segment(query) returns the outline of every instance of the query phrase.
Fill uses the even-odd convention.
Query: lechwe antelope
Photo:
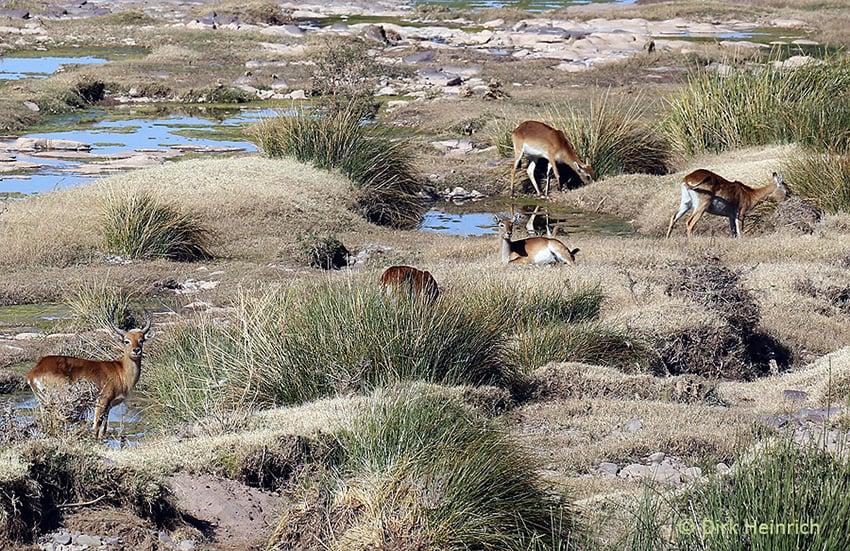
[[[731,182],[708,170],[698,169],[685,176],[681,185],[681,202],[678,210],[671,218],[666,236],[670,237],[674,224],[689,210],[694,210],[686,224],[688,237],[690,237],[696,223],[705,212],[728,218],[731,231],[734,237],[739,237],[742,230],[744,217],[752,207],[769,196],[782,200],[788,195],[781,174],[774,172],[772,184],[759,188],[752,188],[738,181]]]
[[[95,438],[104,438],[106,431],[109,411],[114,406],[123,402],[139,380],[140,375],[143,343],[154,335],[150,332],[151,322],[151,313],[145,309],[146,323],[143,328],[123,331],[116,327],[111,318],[109,322],[111,330],[124,342],[124,357],[109,361],[92,360],[67,356],[52,355],[43,357],[27,375],[28,383],[44,408],[42,397],[50,387],[58,387],[70,385],[79,380],[91,381],[97,388],[98,396],[94,414],[93,429]]]
[[[499,229],[501,245],[501,258],[503,263],[528,264],[547,264],[558,263],[575,265],[575,256],[579,249],[570,249],[559,240],[554,238],[540,236],[511,241],[514,225],[519,221],[519,213],[512,218],[505,218],[493,217]]]
[[[430,273],[410,266],[397,265],[387,268],[380,277],[380,284],[383,292],[389,296],[406,296],[412,298],[418,298],[428,303],[434,302],[439,296],[440,292],[436,281]]]
[[[514,197],[514,190],[516,170],[520,167],[523,155],[530,157],[527,172],[536,191],[538,196],[548,196],[550,175],[553,172],[558,181],[558,189],[561,189],[560,173],[557,166],[559,162],[568,165],[579,177],[585,185],[593,181],[596,177],[595,173],[591,167],[581,162],[563,132],[538,121],[525,121],[518,125],[511,133],[514,152],[514,161],[511,178],[511,196]],[[534,169],[539,158],[547,159],[548,163],[546,186],[543,195],[534,175]]]

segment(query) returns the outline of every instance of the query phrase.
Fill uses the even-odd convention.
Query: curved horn
[[[143,308],[143,310],[145,314],[146,320],[146,324],[141,330],[142,334],[147,334],[151,327],[152,321],[152,317],[150,311],[145,308]]]
[[[117,327],[114,323],[115,314],[118,306],[114,306],[112,310],[110,315],[108,321],[109,326],[114,333],[123,339],[125,335],[125,331],[124,331]]]

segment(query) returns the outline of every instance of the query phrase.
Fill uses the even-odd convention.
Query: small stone
[[[651,472],[653,480],[669,484],[681,484],[681,475],[678,470],[669,465],[661,464],[657,464],[650,468],[653,470]]]
[[[624,430],[628,432],[634,432],[642,428],[643,424],[639,419],[633,418],[628,421],[624,426]]]
[[[621,469],[617,476],[629,480],[641,480],[651,475],[651,467],[639,464],[631,464]]]
[[[715,470],[716,473],[721,476],[729,474],[731,470],[729,466],[722,462],[721,462],[716,465]]]
[[[69,533],[60,533],[54,535],[54,542],[61,545],[67,545],[71,543],[72,538]]]
[[[97,536],[91,536],[84,534],[74,537],[74,544],[77,545],[93,547],[99,547],[101,544],[101,539]]]
[[[647,460],[651,463],[661,463],[665,458],[665,453],[663,452],[657,452],[648,456]]]
[[[44,333],[32,332],[23,332],[15,335],[15,340],[32,340],[44,337]]]
[[[602,474],[607,475],[616,476],[619,470],[618,464],[611,462],[602,462],[597,469],[597,474]]]
[[[174,544],[173,540],[169,534],[165,532],[159,532],[158,537],[160,542],[170,546]]]
[[[195,549],[196,547],[194,541],[190,540],[183,540],[177,545],[178,550],[183,551],[190,551]]]
[[[701,478],[702,476],[702,471],[700,467],[691,467],[686,469],[682,473],[682,477],[685,482],[692,482]]]

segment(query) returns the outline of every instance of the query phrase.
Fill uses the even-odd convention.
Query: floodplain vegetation
[[[417,137],[405,138],[393,124],[405,115],[376,113],[361,88],[323,89],[331,98],[320,110],[264,120],[249,132],[263,154],[225,159],[195,159],[111,177],[79,188],[3,203],[0,215],[0,305],[60,301],[75,317],[61,328],[81,336],[2,354],[3,388],[15,389],[25,370],[47,351],[106,358],[115,353],[95,329],[113,317],[124,327],[133,326],[142,305],[180,314],[158,322],[135,393],[143,406],[147,435],[137,445],[108,450],[84,435],[83,404],[93,389],[72,387],[34,424],[21,422],[10,405],[0,416],[0,546],[27,546],[61,522],[68,507],[121,507],[156,529],[203,539],[205,535],[185,523],[167,480],[177,472],[220,476],[285,495],[278,523],[249,545],[269,549],[565,550],[570,549],[839,549],[848,529],[847,455],[795,442],[793,431],[771,430],[762,417],[846,404],[850,390],[850,280],[850,185],[850,66],[844,53],[831,53],[803,67],[789,67],[774,53],[758,59],[726,59],[729,71],[693,71],[663,102],[631,101],[612,87],[582,103],[510,101],[471,108],[469,121],[492,149],[465,161],[493,178],[492,192],[506,191],[509,161],[485,170],[492,157],[510,157],[509,132],[519,121],[536,117],[564,130],[580,158],[596,169],[597,182],[551,195],[554,203],[621,216],[635,228],[631,237],[569,236],[582,250],[573,268],[501,265],[497,237],[468,238],[412,231],[424,207],[419,198],[425,179]],[[762,204],[747,217],[742,239],[731,239],[723,219],[704,221],[692,238],[662,236],[678,201],[681,175],[702,166],[752,185],[764,185],[774,169],[783,173],[794,194],[782,204]],[[626,465],[660,451],[700,468],[706,475],[682,488],[597,474],[602,461]],[[435,303],[383,296],[376,281],[386,265],[404,263],[429,269],[442,288]],[[257,19],[289,16],[260,3],[228,8]],[[76,81],[60,110],[99,100]],[[341,249],[364,255],[348,269],[328,270]],[[818,430],[846,433],[847,417],[840,411]],[[434,116],[462,117],[463,108],[435,106]],[[198,294],[180,294],[199,280],[216,282]],[[199,296],[208,307],[182,308]],[[783,398],[785,390],[801,391],[798,401]],[[7,124],[13,129],[35,122],[21,119]]]

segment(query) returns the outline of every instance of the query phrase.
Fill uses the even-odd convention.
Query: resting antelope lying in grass
[[[110,409],[124,401],[138,381],[140,375],[143,343],[154,335],[150,333],[151,321],[151,313],[145,310],[146,324],[143,328],[122,331],[110,320],[109,324],[114,333],[124,342],[124,357],[109,361],[94,360],[58,355],[45,356],[31,369],[27,376],[28,383],[44,408],[42,397],[49,388],[67,386],[81,379],[92,382],[98,388],[98,397],[94,414],[93,429],[95,438],[104,438]]]
[[[380,284],[383,291],[386,295],[393,297],[403,296],[422,300],[428,303],[433,303],[439,296],[440,292],[436,281],[428,271],[423,271],[413,267],[400,265],[387,268],[380,277]]]
[[[514,152],[514,161],[511,178],[511,196],[514,197],[514,190],[516,171],[520,166],[523,155],[530,157],[527,172],[536,191],[538,196],[548,196],[550,175],[553,172],[558,181],[558,189],[561,190],[560,174],[557,166],[559,162],[569,165],[576,173],[585,185],[593,181],[596,177],[595,173],[591,167],[581,162],[563,132],[538,121],[525,121],[516,127],[511,134]],[[534,175],[537,160],[541,158],[546,159],[548,164],[545,193],[542,194]]]
[[[681,202],[678,210],[671,218],[666,236],[670,237],[674,225],[687,211],[694,209],[686,224],[688,238],[692,235],[693,228],[704,212],[728,218],[731,231],[734,237],[739,237],[742,231],[744,218],[751,208],[769,196],[782,200],[788,195],[780,173],[773,172],[773,183],[760,188],[752,188],[738,181],[731,182],[712,172],[704,169],[698,169],[685,176],[681,185]]]
[[[501,251],[501,258],[503,263],[528,264],[547,264],[558,263],[575,265],[575,256],[579,249],[570,249],[559,240],[554,238],[540,236],[511,241],[514,226],[519,219],[519,213],[512,218],[493,217],[500,231]]]

